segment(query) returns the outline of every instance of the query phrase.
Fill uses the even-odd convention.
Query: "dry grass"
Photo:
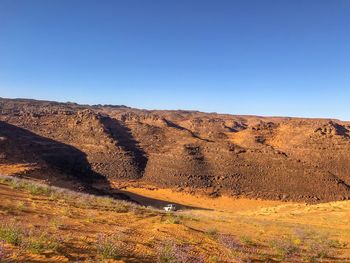
[[[207,199],[203,197],[193,197],[186,199],[182,193],[173,193],[173,200],[170,192],[166,192],[170,202],[181,201],[185,205],[191,205],[206,206],[206,201],[210,210],[192,209],[168,213],[109,198],[78,193],[25,180],[8,177],[0,177],[0,204],[1,208],[0,221],[4,222],[0,228],[0,260],[44,262],[50,261],[55,262],[95,262],[99,261],[118,262],[253,262],[348,262],[350,234],[349,227],[350,202],[339,202],[309,206],[301,204],[275,203],[259,201],[253,206],[254,200],[226,200],[230,202],[223,211],[222,199]],[[156,190],[152,190],[152,198],[162,199]],[[163,194],[165,189],[158,192]]]

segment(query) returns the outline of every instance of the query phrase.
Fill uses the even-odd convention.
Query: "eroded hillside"
[[[30,176],[41,176],[52,182],[70,179],[75,181],[79,187],[86,187],[97,181],[104,181],[133,180],[170,188],[201,191],[214,196],[224,194],[257,198],[292,200],[312,202],[321,201],[342,200],[350,198],[350,123],[336,120],[320,119],[273,118],[250,116],[240,116],[188,111],[150,111],[134,109],[123,106],[93,106],[29,100],[18,100],[0,99],[0,161],[1,165],[12,164],[30,164],[34,166],[25,173]]]

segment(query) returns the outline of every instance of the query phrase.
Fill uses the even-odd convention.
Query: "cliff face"
[[[189,111],[149,111],[128,108],[124,106],[92,106],[28,100],[16,100],[0,99],[0,163],[31,162],[51,171],[49,179],[62,175],[81,180],[92,181],[97,178],[107,180],[139,180],[161,186],[179,188],[203,189],[212,194],[227,194],[270,199],[280,199],[304,201],[324,201],[350,199],[350,123],[334,120],[318,119],[272,118],[212,114]]]

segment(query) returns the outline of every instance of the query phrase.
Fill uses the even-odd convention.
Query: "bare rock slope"
[[[94,106],[19,99],[0,99],[0,163],[30,162],[38,164],[42,169],[41,175],[47,174],[48,180],[54,180],[54,176],[64,176],[88,183],[95,180],[138,180],[160,186],[181,189],[202,190],[213,195],[225,194],[258,198],[291,200],[311,202],[350,199],[350,123],[336,120],[322,119],[274,118],[251,116],[240,116],[188,111],[151,111],[134,109],[123,106],[99,105]]]

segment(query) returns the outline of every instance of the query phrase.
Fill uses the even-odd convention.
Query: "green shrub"
[[[299,247],[294,243],[292,239],[284,237],[281,237],[283,238],[273,240],[270,242],[270,246],[274,249],[278,256],[282,258],[283,259],[294,256],[300,251]]]
[[[246,236],[242,236],[240,239],[240,240],[244,245],[249,246],[254,246],[255,244],[255,242],[250,238]]]
[[[334,256],[335,254],[336,256],[336,249],[341,248],[338,246],[340,243],[336,241],[329,238],[329,236],[325,235],[319,235],[315,234],[312,238],[309,238],[304,241],[304,245],[306,249],[306,259],[310,262],[317,262],[321,261],[325,258],[329,258]]]
[[[169,224],[180,224],[181,220],[180,222],[180,217],[172,213],[169,213],[168,215],[167,213],[166,220],[165,222]]]
[[[22,243],[23,235],[23,231],[19,228],[14,225],[5,224],[0,226],[0,240],[4,240],[3,241],[16,246],[20,245]]]
[[[24,187],[24,183],[22,183],[18,180],[12,179],[14,180],[10,180],[9,185],[11,188],[16,189],[23,189]]]
[[[97,251],[102,260],[109,259],[116,259],[121,256],[123,251],[122,252],[121,241],[115,236],[99,235],[97,241]]]
[[[55,229],[55,230],[59,230],[63,228],[64,228],[64,224],[60,222],[60,221],[56,219],[51,219],[53,220],[49,221],[49,225]]]
[[[9,184],[10,181],[12,181],[8,178],[1,176],[0,179],[0,183],[5,184]]]
[[[220,262],[218,258],[216,257],[218,256],[212,256],[209,258],[209,262],[212,263],[219,263]]]
[[[174,247],[172,244],[168,243],[169,244],[165,244],[158,249],[158,255],[157,262],[160,263],[176,263],[177,261],[176,256],[174,251]]]
[[[39,185],[33,184],[29,184],[26,186],[26,190],[28,190],[31,194],[36,195],[50,195],[52,191],[49,187],[50,186]]]
[[[214,238],[216,238],[218,233],[217,229],[213,228],[211,228],[207,230],[206,233],[209,237]]]
[[[73,211],[69,205],[67,206],[65,206],[62,211],[64,216],[69,217],[67,218],[72,218],[74,215]]]
[[[59,248],[60,247],[60,243],[59,241],[48,234],[44,233],[43,233],[38,236],[34,234],[30,237],[24,242],[24,247],[31,252],[37,254],[39,254],[43,252],[48,250],[56,252]]]
[[[15,178],[11,178],[8,185],[14,189],[24,189],[30,192],[31,194],[36,195],[49,195],[52,193],[52,189],[48,186],[41,184],[33,182],[30,182],[26,180],[22,180]]]
[[[270,242],[270,247],[274,249],[277,254],[282,260],[288,258],[303,258],[305,261],[314,263],[315,262],[321,262],[326,258],[330,258],[335,256],[337,252],[337,249],[343,248],[345,244],[342,244],[338,241],[331,239],[328,234],[323,233],[319,233],[302,229],[295,229],[294,234],[290,236],[281,237]]]
[[[183,243],[179,243],[174,240],[166,240],[164,241],[158,245],[157,250],[157,262],[160,263],[186,263],[190,262],[195,263],[203,263],[204,259],[202,255],[198,254],[194,256],[191,255],[192,250],[193,252],[193,247],[188,244]]]
[[[112,210],[113,211],[119,213],[125,213],[129,211],[129,207],[125,204],[117,204],[117,203],[113,205]]]
[[[17,210],[22,211],[26,210],[25,209],[25,203],[23,201],[19,201],[17,205]]]

